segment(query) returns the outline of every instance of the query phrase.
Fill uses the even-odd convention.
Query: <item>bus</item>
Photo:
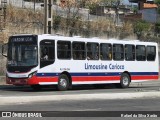
[[[159,72],[158,47],[157,43],[153,42],[144,42],[136,40],[124,40],[110,39],[88,38],[83,38],[79,36],[72,37],[68,37],[56,35],[42,34],[43,35],[21,34],[17,35],[10,36],[7,44],[8,48],[7,51],[7,55],[4,55],[4,51],[2,48],[2,55],[7,56],[6,75],[6,83],[14,85],[27,85],[31,86],[35,90],[39,90],[43,86],[52,85],[57,87],[61,91],[71,89],[73,85],[82,85],[86,84],[99,85],[114,84],[118,87],[124,88],[128,88],[131,82],[136,82],[151,81],[158,80]]]

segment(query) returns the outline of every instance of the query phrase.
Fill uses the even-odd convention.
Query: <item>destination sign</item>
[[[11,38],[11,42],[33,42],[34,38],[33,40],[34,37],[28,36],[24,36],[26,37],[13,37]]]

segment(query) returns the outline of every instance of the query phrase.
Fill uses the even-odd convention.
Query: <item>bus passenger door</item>
[[[54,63],[55,59],[55,41],[53,40],[42,40],[40,43],[40,68],[42,68],[49,65]]]

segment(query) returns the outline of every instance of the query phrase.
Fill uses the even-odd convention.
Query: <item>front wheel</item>
[[[67,75],[63,74],[59,76],[58,85],[58,90],[63,91],[67,90],[69,87],[69,79]]]

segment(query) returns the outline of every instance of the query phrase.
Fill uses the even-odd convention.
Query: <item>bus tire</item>
[[[123,73],[121,76],[120,81],[120,87],[123,88],[128,88],[130,84],[130,80],[131,82],[130,77],[127,73]]]
[[[58,82],[58,90],[60,91],[64,91],[68,89],[69,87],[69,79],[67,75],[63,74],[62,73],[59,77]]]
[[[35,91],[40,91],[41,90],[41,86],[39,85],[31,85],[31,88]]]

